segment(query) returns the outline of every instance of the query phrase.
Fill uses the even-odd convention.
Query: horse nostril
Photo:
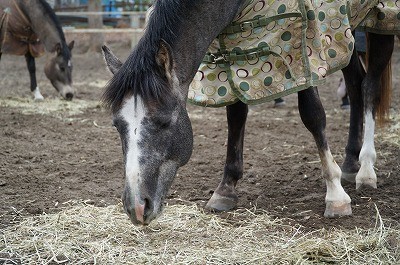
[[[144,203],[144,208],[143,219],[145,220],[151,215],[152,211],[152,204],[150,200],[149,199],[145,199],[144,201],[145,205]]]
[[[68,100],[72,100],[74,95],[73,93],[66,93],[65,98]]]

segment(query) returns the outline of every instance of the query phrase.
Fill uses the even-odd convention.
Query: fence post
[[[94,34],[90,34],[90,44],[89,51],[100,52],[101,52],[101,46],[103,45],[104,41],[104,37],[102,33],[92,33]],[[103,28],[103,19],[102,15],[90,15],[89,14],[88,19],[89,28]],[[88,3],[88,9],[89,11],[100,12],[102,11],[102,4],[101,0],[89,0]]]

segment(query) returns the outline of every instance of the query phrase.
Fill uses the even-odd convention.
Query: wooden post
[[[102,33],[92,33],[90,36],[90,42],[89,51],[100,52],[101,52],[101,46],[103,45],[104,41],[104,37]],[[102,15],[90,15],[89,14],[88,19],[89,28],[103,28],[103,19]],[[88,3],[88,11],[91,12],[101,12],[102,10],[102,1],[100,0],[89,0]]]

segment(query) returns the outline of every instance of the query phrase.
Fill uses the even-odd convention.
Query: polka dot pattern
[[[383,33],[387,32],[389,34],[398,33],[400,29],[400,0],[386,0],[384,1],[370,1],[376,3],[375,7],[371,11],[368,16],[359,26],[366,31],[369,31]]]
[[[233,23],[237,25],[243,22],[252,20],[260,15],[274,20],[265,26],[231,34],[223,34],[223,44],[227,51],[242,54],[249,50],[256,48],[269,47],[271,54],[245,60],[238,60],[223,64],[202,63],[195,77],[190,86],[188,96],[190,102],[200,105],[217,107],[231,104],[239,100],[251,104],[261,103],[282,96],[322,83],[327,75],[340,69],[347,65],[354,47],[354,39],[350,31],[358,26],[362,29],[368,30],[391,31],[395,30],[400,31],[400,1],[356,0],[317,1],[311,0],[284,0],[278,1],[250,0],[250,4],[243,9]],[[215,53],[220,50],[221,46],[220,40],[216,39],[211,43],[208,53]],[[308,20],[303,22],[302,17]]]

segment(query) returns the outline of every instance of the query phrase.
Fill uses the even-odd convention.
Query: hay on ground
[[[378,215],[376,228],[368,230],[359,229],[344,231],[336,229],[329,231],[323,229],[312,232],[305,232],[300,226],[290,226],[281,220],[273,219],[266,213],[257,213],[246,210],[233,212],[229,218],[222,218],[216,215],[205,213],[195,205],[179,205],[167,206],[162,216],[147,227],[132,226],[120,206],[98,207],[78,203],[56,214],[47,214],[28,218],[17,225],[0,230],[0,263],[8,259],[8,264],[86,264],[296,264],[330,263],[335,264],[400,264],[399,251],[400,230],[385,226]]]
[[[23,114],[28,115],[32,114],[47,115],[58,118],[63,119],[63,120],[75,115],[82,114],[86,109],[91,108],[100,108],[100,101],[92,101],[75,99],[72,101],[68,101],[61,99],[45,99],[42,101],[36,101],[32,99],[22,98],[9,98],[7,99],[0,99],[0,107],[12,108],[16,109]]]

